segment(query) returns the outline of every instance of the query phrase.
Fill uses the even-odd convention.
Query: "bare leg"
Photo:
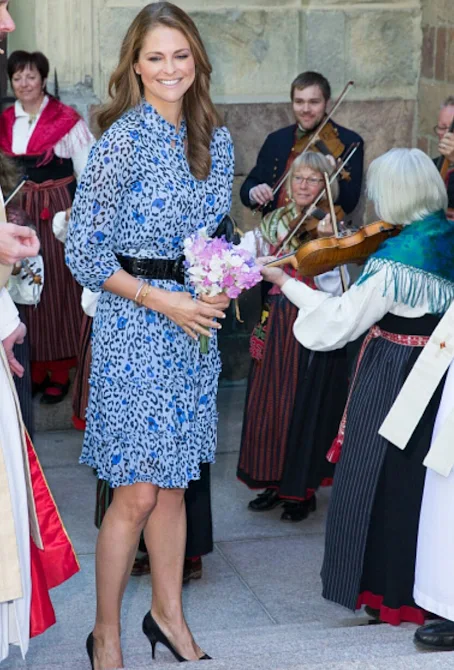
[[[120,614],[123,595],[129,578],[141,532],[156,504],[158,488],[151,484],[138,483],[130,486],[126,486],[115,489],[113,500],[104,517],[98,537],[96,553],[96,577],[97,601],[96,624],[93,632],[95,643],[94,650],[95,670],[109,670],[123,667],[123,663],[120,640]]]
[[[186,514],[184,500],[184,489],[159,489],[157,504],[144,529],[144,535],[151,563],[152,587],[152,615],[156,622],[180,655],[189,660],[197,660],[204,654],[195,643],[184,618],[182,603],[182,583],[186,541]]]

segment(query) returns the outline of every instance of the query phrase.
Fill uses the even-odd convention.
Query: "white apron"
[[[415,576],[414,599],[419,606],[444,618],[454,621],[454,470],[446,477],[429,468],[427,470],[420,519]],[[433,443],[447,418],[454,410],[454,364],[450,365],[433,433],[432,441]],[[454,451],[454,433],[452,439],[452,448]]]

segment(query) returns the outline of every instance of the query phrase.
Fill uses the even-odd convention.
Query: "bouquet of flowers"
[[[259,267],[250,253],[226,241],[225,237],[212,238],[208,235],[207,230],[204,228],[184,241],[185,265],[188,269],[190,280],[197,295],[204,295],[212,297],[224,292],[229,298],[236,299],[242,291],[251,288],[262,280]],[[200,340],[201,353],[208,353],[208,337],[201,335]]]

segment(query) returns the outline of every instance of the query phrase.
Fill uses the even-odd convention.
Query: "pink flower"
[[[237,298],[243,290],[248,289],[262,280],[260,270],[251,254],[246,250],[238,248],[223,238],[209,238],[206,229],[201,229],[196,234],[185,240],[184,245],[186,260],[186,266],[189,271],[190,280],[197,294],[215,295],[223,291],[231,298]]]

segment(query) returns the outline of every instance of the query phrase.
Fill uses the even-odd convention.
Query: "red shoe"
[[[50,380],[40,400],[40,404],[46,404],[50,405],[59,403],[65,398],[68,393],[70,386],[70,382],[69,380],[64,384]]]

